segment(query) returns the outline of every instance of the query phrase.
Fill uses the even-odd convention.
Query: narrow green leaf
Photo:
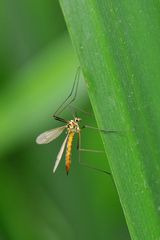
[[[111,129],[120,130],[122,134],[114,134],[102,135],[105,148],[113,175],[132,239],[158,240],[160,237],[160,163],[159,159],[160,153],[160,136],[159,132],[160,112],[159,108],[160,98],[160,66],[159,68],[160,59],[159,1],[141,0],[132,2],[128,1],[82,0],[83,1],[73,0],[68,1],[60,0],[69,31],[75,48],[86,80],[91,101],[99,127],[105,129]]]

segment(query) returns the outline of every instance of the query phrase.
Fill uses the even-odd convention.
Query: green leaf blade
[[[113,129],[122,131],[124,135],[111,134],[102,136],[105,148],[115,181],[132,239],[158,239],[160,235],[159,199],[160,193],[160,165],[159,161],[160,151],[158,146],[160,141],[158,125],[160,118],[159,104],[160,100],[160,85],[159,81],[160,71],[159,65],[160,59],[159,53],[160,37],[158,18],[158,4],[147,1],[135,1],[132,7],[130,2],[106,1],[68,1],[60,0],[61,4],[71,36],[74,45],[80,61],[87,84],[90,97],[97,121],[99,127],[103,129]]]

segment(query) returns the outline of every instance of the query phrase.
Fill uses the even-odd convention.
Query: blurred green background
[[[66,27],[58,1],[45,0],[35,1],[1,1],[0,6],[1,19],[0,64],[0,105],[0,129],[1,133],[0,142],[0,215],[0,240],[22,240],[79,239],[130,239],[125,221],[116,190],[111,178],[102,173],[89,169],[79,165],[76,147],[72,154],[72,165],[68,178],[66,175],[64,161],[64,157],[54,176],[52,173],[53,165],[60,147],[64,138],[64,133],[55,141],[48,145],[36,145],[35,140],[38,134],[44,131],[61,125],[61,123],[54,121],[51,116],[70,91],[78,64]],[[82,147],[97,149],[103,149],[102,143],[99,134],[86,128],[82,134]],[[83,153],[80,158],[85,162],[103,169],[109,170],[106,156],[102,154]],[[82,76],[76,105],[88,111],[92,111],[85,90]],[[85,124],[96,125],[93,115],[89,117],[79,113]],[[62,115],[68,119],[73,118],[69,110]]]

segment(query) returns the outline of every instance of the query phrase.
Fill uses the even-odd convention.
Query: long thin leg
[[[71,105],[70,107],[83,113],[87,115],[93,116],[92,115],[94,114],[92,112],[88,112],[76,106]]]
[[[64,109],[68,107],[68,105],[70,105],[76,98],[79,81],[80,69],[80,67],[78,67],[74,81],[71,91],[67,98],[65,100],[59,107],[53,115],[54,118],[58,116]],[[70,96],[71,98],[73,94],[73,98],[67,103],[67,102],[70,98]]]
[[[104,153],[104,151],[100,150],[88,149],[84,148],[80,148],[77,150],[85,152],[91,152],[100,153]]]
[[[79,152],[79,164],[80,164],[89,168],[93,169],[97,171],[102,172],[106,174],[111,175],[111,173],[107,171],[100,169],[84,163],[82,162],[81,161],[80,156],[80,152],[83,151],[87,151],[92,152],[90,151],[98,153],[102,153],[103,151],[96,150],[86,149],[82,149],[81,146],[81,137],[80,133],[78,133],[78,137],[77,148]]]
[[[81,129],[85,128],[94,129],[92,130],[97,130],[104,133],[120,133],[120,131],[114,130],[106,130],[97,128],[92,126],[86,125],[84,125],[84,127],[83,125]]]
[[[54,116],[54,119],[61,122],[68,123],[68,120],[66,120],[60,117],[56,116]]]

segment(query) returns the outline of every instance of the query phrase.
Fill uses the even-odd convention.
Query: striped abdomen
[[[69,135],[67,142],[66,153],[66,168],[67,176],[69,171],[70,170],[71,160],[71,155],[72,145],[75,133],[74,132],[70,132]]]

